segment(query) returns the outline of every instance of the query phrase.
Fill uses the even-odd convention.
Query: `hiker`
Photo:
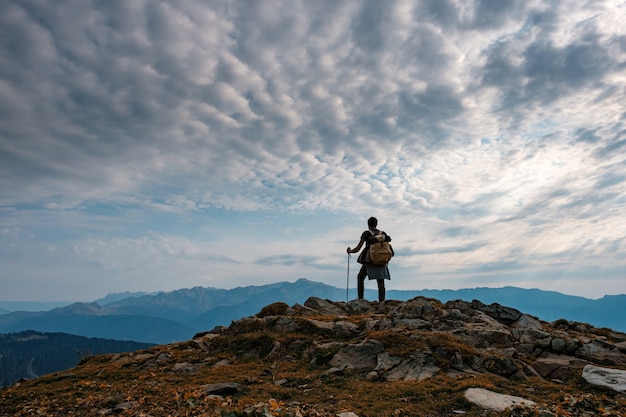
[[[367,222],[368,226],[368,230],[364,231],[361,235],[358,245],[353,249],[347,247],[347,254],[359,252],[365,242],[365,249],[359,255],[357,259],[358,263],[362,264],[361,268],[357,275],[357,283],[358,299],[364,299],[364,285],[366,276],[371,280],[376,279],[378,286],[378,297],[380,302],[385,301],[385,279],[391,279],[387,264],[381,265],[374,265],[369,258],[368,253],[371,244],[377,241],[372,237],[380,232],[377,228],[378,220],[374,217],[370,217]],[[385,241],[390,242],[391,238],[387,235]],[[393,257],[393,249],[392,254]]]

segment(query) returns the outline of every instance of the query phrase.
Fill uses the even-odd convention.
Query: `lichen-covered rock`
[[[626,370],[613,369],[600,367],[592,365],[586,365],[583,369],[582,376],[586,381],[592,384],[608,387],[619,392],[626,392]]]

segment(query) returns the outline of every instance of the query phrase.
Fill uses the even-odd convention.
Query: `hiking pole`
[[[346,304],[348,301],[349,281],[349,273],[350,257],[351,257],[349,253],[348,252],[347,270],[347,279],[346,296]]]

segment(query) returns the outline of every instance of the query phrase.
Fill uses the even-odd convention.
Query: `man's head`
[[[370,217],[367,222],[369,227],[371,228],[375,228],[376,227],[378,222],[376,218],[374,217]]]

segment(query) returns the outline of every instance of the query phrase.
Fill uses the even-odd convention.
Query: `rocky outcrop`
[[[440,373],[491,373],[508,378],[521,379],[538,376],[547,380],[559,381],[579,375],[587,364],[626,367],[626,335],[605,329],[597,329],[585,324],[563,321],[548,323],[513,309],[496,304],[486,305],[478,301],[451,301],[444,304],[436,300],[419,297],[404,302],[396,301],[373,303],[363,300],[356,300],[346,303],[312,297],[302,305],[289,306],[279,303],[266,307],[256,316],[236,321],[228,328],[220,328],[196,337],[196,342],[209,344],[216,336],[258,331],[276,331],[316,335],[315,343],[300,342],[308,347],[301,350],[301,355],[319,365],[328,364],[331,373],[339,371],[362,372],[368,379],[393,381],[400,380],[422,380]],[[263,356],[262,351],[277,357],[290,354],[290,348],[265,339],[266,349],[261,342],[240,355],[247,358]],[[179,367],[183,371],[193,368],[186,364]],[[320,343],[324,338],[333,339],[332,343]]]
[[[210,345],[211,341],[245,332],[289,332],[302,335],[301,339],[293,341],[287,345],[274,342],[270,355],[275,361],[294,355],[295,346],[301,358],[316,366],[327,366],[327,375],[351,373],[372,381],[423,381],[438,375],[472,376],[487,373],[514,380],[525,380],[538,377],[551,382],[577,381],[582,378],[590,384],[605,386],[620,392],[626,387],[626,371],[599,367],[626,368],[626,335],[606,329],[598,329],[586,324],[569,322],[564,320],[548,323],[514,309],[495,304],[486,305],[478,301],[450,301],[444,304],[436,300],[419,297],[406,301],[387,301],[380,303],[357,300],[346,303],[320,299],[312,297],[302,305],[289,306],[282,304],[268,306],[256,316],[234,322],[229,328],[220,328],[198,337],[197,342]],[[489,410],[502,411],[508,408],[534,407],[533,401],[516,396],[498,393],[478,387],[466,390],[465,396],[470,402]],[[257,342],[252,356],[262,351]],[[250,357],[250,351],[241,355]]]

